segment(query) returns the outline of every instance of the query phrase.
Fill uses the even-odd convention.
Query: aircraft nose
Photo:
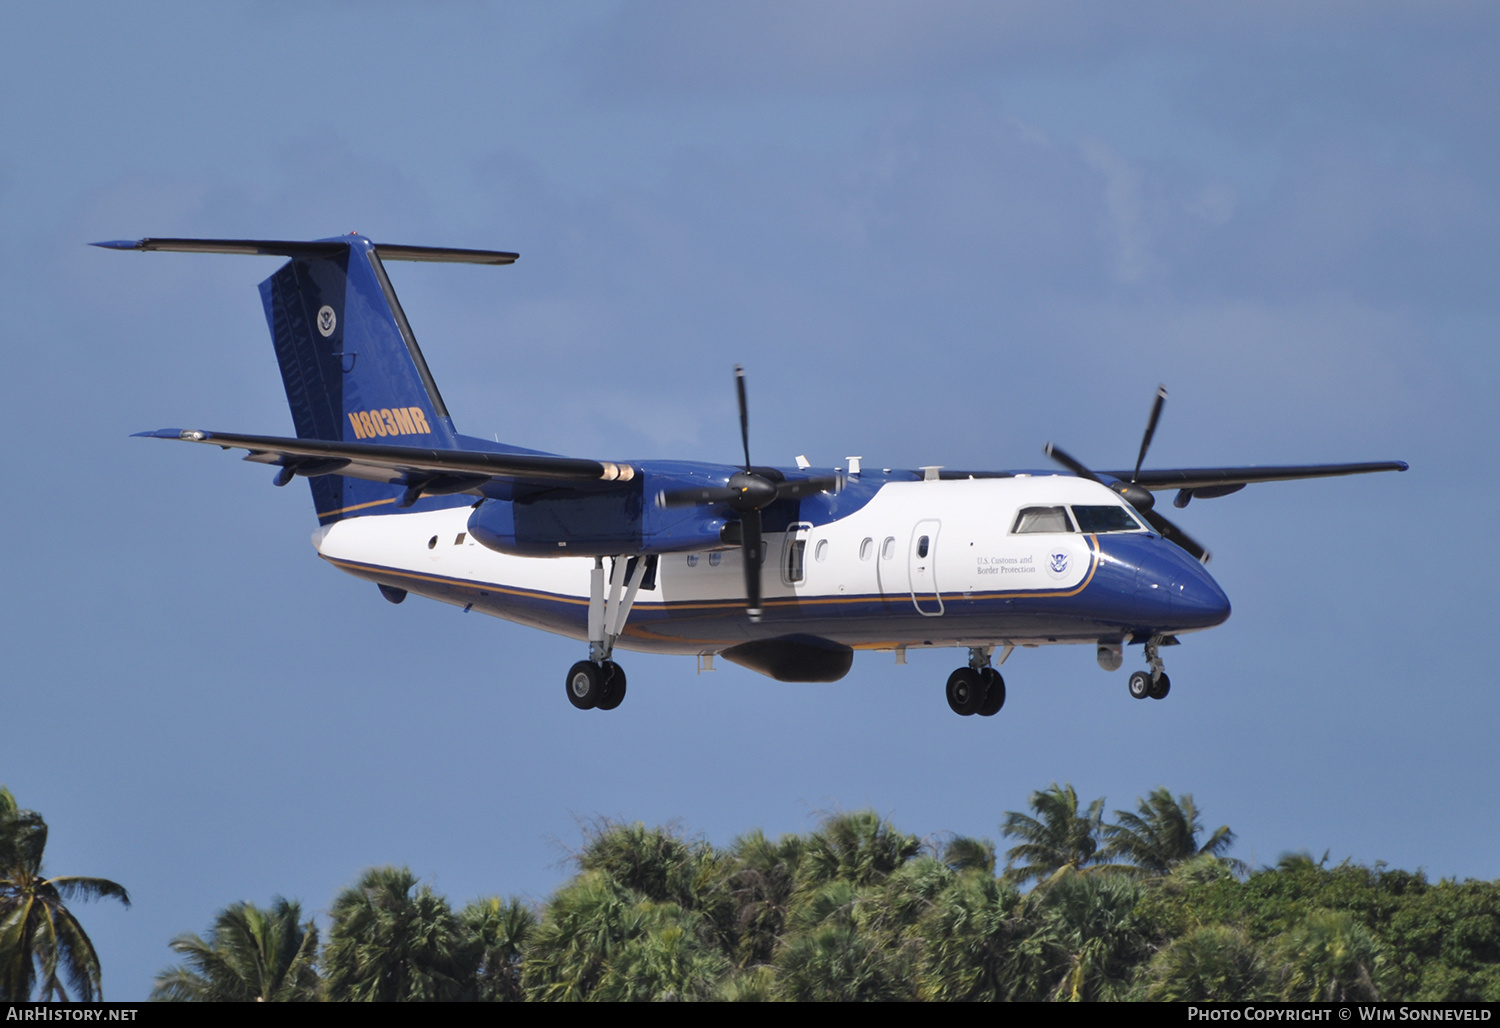
[[[1186,570],[1174,578],[1169,589],[1169,602],[1174,624],[1181,628],[1208,628],[1222,623],[1229,617],[1231,608],[1228,597],[1209,574],[1200,565]]]

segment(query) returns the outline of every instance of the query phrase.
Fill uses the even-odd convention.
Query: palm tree
[[[732,868],[728,883],[735,910],[735,950],[739,967],[748,968],[770,963],[797,895],[798,870],[806,841],[799,835],[785,835],[773,843],[758,829],[735,840],[731,850]]]
[[[381,867],[367,870],[356,884],[340,893],[332,905],[329,942],[323,957],[328,998],[335,1000],[370,1001],[425,1001],[459,999],[463,990],[459,928],[446,899],[418,881],[408,868]]]
[[[1146,972],[1145,998],[1150,1001],[1176,1003],[1191,1002],[1241,1002],[1273,998],[1275,992],[1269,988],[1269,973],[1261,954],[1244,930],[1222,925],[1203,926],[1173,941],[1154,956]]]
[[[523,982],[529,999],[551,1001],[709,999],[731,964],[711,940],[714,934],[702,915],[673,902],[657,902],[625,886],[598,868],[580,873],[553,896],[543,920],[530,937],[523,969]]]
[[[712,934],[704,928],[701,915],[674,904],[642,900],[632,912],[633,932],[611,957],[591,999],[607,1002],[675,1001],[707,1000],[713,998],[731,965],[722,951],[705,939]]]
[[[1006,877],[1018,884],[1034,879],[1053,879],[1065,870],[1080,870],[1096,861],[1102,825],[1103,798],[1095,799],[1081,815],[1077,795],[1071,784],[1060,786],[1054,782],[1049,789],[1031,793],[1028,804],[1035,817],[1017,812],[1007,812],[1001,827],[1004,835],[1024,840],[1007,851]]]
[[[995,844],[987,838],[983,839],[961,836],[955,836],[946,842],[942,850],[942,862],[957,871],[978,870],[987,875],[993,875],[996,863],[996,855]]]
[[[836,880],[848,881],[856,885],[866,885],[878,882],[916,855],[922,849],[919,838],[901,832],[872,810],[829,815],[808,838],[799,865],[807,884],[816,885]]]
[[[1294,1002],[1344,1002],[1380,999],[1379,981],[1384,975],[1389,962],[1376,936],[1347,913],[1319,909],[1275,940],[1275,953],[1282,985],[1280,998]]]
[[[1122,858],[1134,864],[1139,873],[1155,876],[1165,875],[1181,862],[1197,857],[1210,856],[1218,858],[1233,845],[1235,835],[1227,825],[1218,827],[1201,846],[1197,839],[1204,826],[1191,794],[1185,794],[1174,800],[1169,791],[1162,786],[1138,801],[1138,813],[1116,810],[1117,824],[1104,826],[1103,831],[1107,843],[1101,855],[1105,859]],[[1241,868],[1238,861],[1230,861],[1230,866],[1237,871]]]
[[[1148,925],[1136,910],[1143,891],[1139,884],[1120,875],[1087,875],[1059,873],[1046,888],[1028,893],[1022,908],[1027,931],[1014,950],[1011,998],[1016,999],[1067,1001],[1114,1000],[1124,998],[1137,965],[1148,950]]]
[[[41,1000],[93,1000],[102,999],[101,972],[97,954],[86,932],[65,905],[64,900],[114,898],[129,906],[128,892],[120,885],[107,879],[75,876],[46,877],[42,861],[49,831],[43,819],[33,811],[19,809],[10,791],[0,785],[0,1000],[23,1002],[30,998],[35,987]]]
[[[471,902],[457,915],[465,953],[463,960],[464,968],[472,968],[472,974],[463,975],[466,983],[472,980],[472,987],[464,998],[488,1001],[516,1001],[524,998],[521,986],[521,965],[526,946],[537,923],[536,915],[518,900],[503,902],[496,896]]]
[[[186,957],[183,963],[159,973],[151,996],[152,1000],[222,1002],[310,1001],[320,999],[321,981],[317,972],[318,933],[313,920],[302,921],[299,903],[276,897],[268,910],[243,902],[220,910],[206,940],[192,933],[177,936],[170,944],[173,951]]]
[[[918,979],[921,999],[944,1001],[994,1001],[1010,998],[1012,953],[1023,926],[1018,914],[1022,899],[1015,886],[986,872],[957,874],[953,883],[935,899],[919,927],[924,940]]]

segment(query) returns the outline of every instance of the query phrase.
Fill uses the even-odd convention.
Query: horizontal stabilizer
[[[350,245],[337,239],[313,241],[164,238],[97,242],[90,245],[120,250],[155,251],[244,255],[269,255],[296,258],[333,256]],[[375,251],[382,260],[389,260],[506,265],[516,262],[519,254],[511,252],[450,248],[374,244]]]
[[[353,442],[248,435],[192,430],[164,429],[135,434],[142,437],[172,439],[250,450],[249,460],[291,468],[310,477],[330,473],[369,480],[418,486],[426,479],[472,478],[480,482],[495,478],[509,481],[594,483],[631,481],[637,473],[631,465],[546,455],[427,448]]]

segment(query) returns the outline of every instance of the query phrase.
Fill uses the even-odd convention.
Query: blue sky
[[[0,296],[5,312],[1,467],[11,492],[4,536],[2,782],[52,824],[51,870],[111,877],[132,890],[133,909],[85,908],[111,999],[144,998],[177,932],[203,931],[224,904],[284,894],[319,912],[369,864],[408,864],[458,903],[489,892],[545,899],[589,818],[672,821],[719,844],[746,830],[805,831],[826,811],[872,806],[909,831],[997,836],[1000,819],[1054,779],[1123,809],[1157,785],[1194,794],[1209,821],[1238,831],[1237,857],[1265,864],[1291,848],[1463,877],[1500,877],[1493,646],[1497,560],[1478,530],[1495,503],[1500,147],[1500,16],[1487,4],[1102,4],[960,3],[420,5],[263,3],[15,6],[0,17]],[[863,654],[838,685],[782,685],[732,666],[699,677],[691,659],[629,655],[630,700],[612,715],[580,714],[561,695],[577,643],[426,602],[393,606],[313,556],[309,495],[223,453],[127,438],[165,425],[290,434],[289,417],[255,288],[275,259],[106,253],[83,243],[144,235],[315,238],[352,230],[395,243],[517,249],[513,268],[395,266],[393,279],[460,430],[581,457],[737,459],[731,366],[747,366],[756,460],[1039,468],[1049,439],[1097,466],[1129,466],[1158,381],[1172,391],[1149,461],[1157,466],[1407,459],[1408,474],[1260,486],[1180,512],[1235,606],[1231,621],[1168,652],[1171,699],[1137,704],[1085,647],[1019,652],[1004,666],[1010,699],[997,719],[953,717],[941,688],[959,653]]]

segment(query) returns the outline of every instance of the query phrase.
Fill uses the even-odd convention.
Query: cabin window
[[[820,563],[826,561],[828,552],[829,544],[827,539],[818,540],[815,550],[815,560]]]
[[[1114,505],[1073,505],[1072,511],[1081,531],[1087,533],[1099,533],[1140,531],[1142,527],[1129,510],[1122,506]]]
[[[918,559],[927,557],[929,550],[929,537],[924,535],[919,538],[917,548],[917,555]]]
[[[895,553],[895,537],[887,537],[882,544],[882,558],[886,560],[890,560],[894,559]]]
[[[689,567],[696,567],[698,563],[699,558],[697,554],[688,554],[686,557],[686,562]]]
[[[427,545],[430,550],[435,548],[439,538],[435,535],[431,537]]]
[[[866,561],[870,560],[873,555],[874,549],[873,538],[867,537],[862,540],[859,549],[859,560]]]
[[[1022,508],[1019,512],[1012,530],[1013,534],[1064,533],[1073,531],[1065,508],[1060,506],[1032,507]]]
[[[716,551],[709,553],[708,560],[710,566],[718,566],[722,561],[722,554]]]

